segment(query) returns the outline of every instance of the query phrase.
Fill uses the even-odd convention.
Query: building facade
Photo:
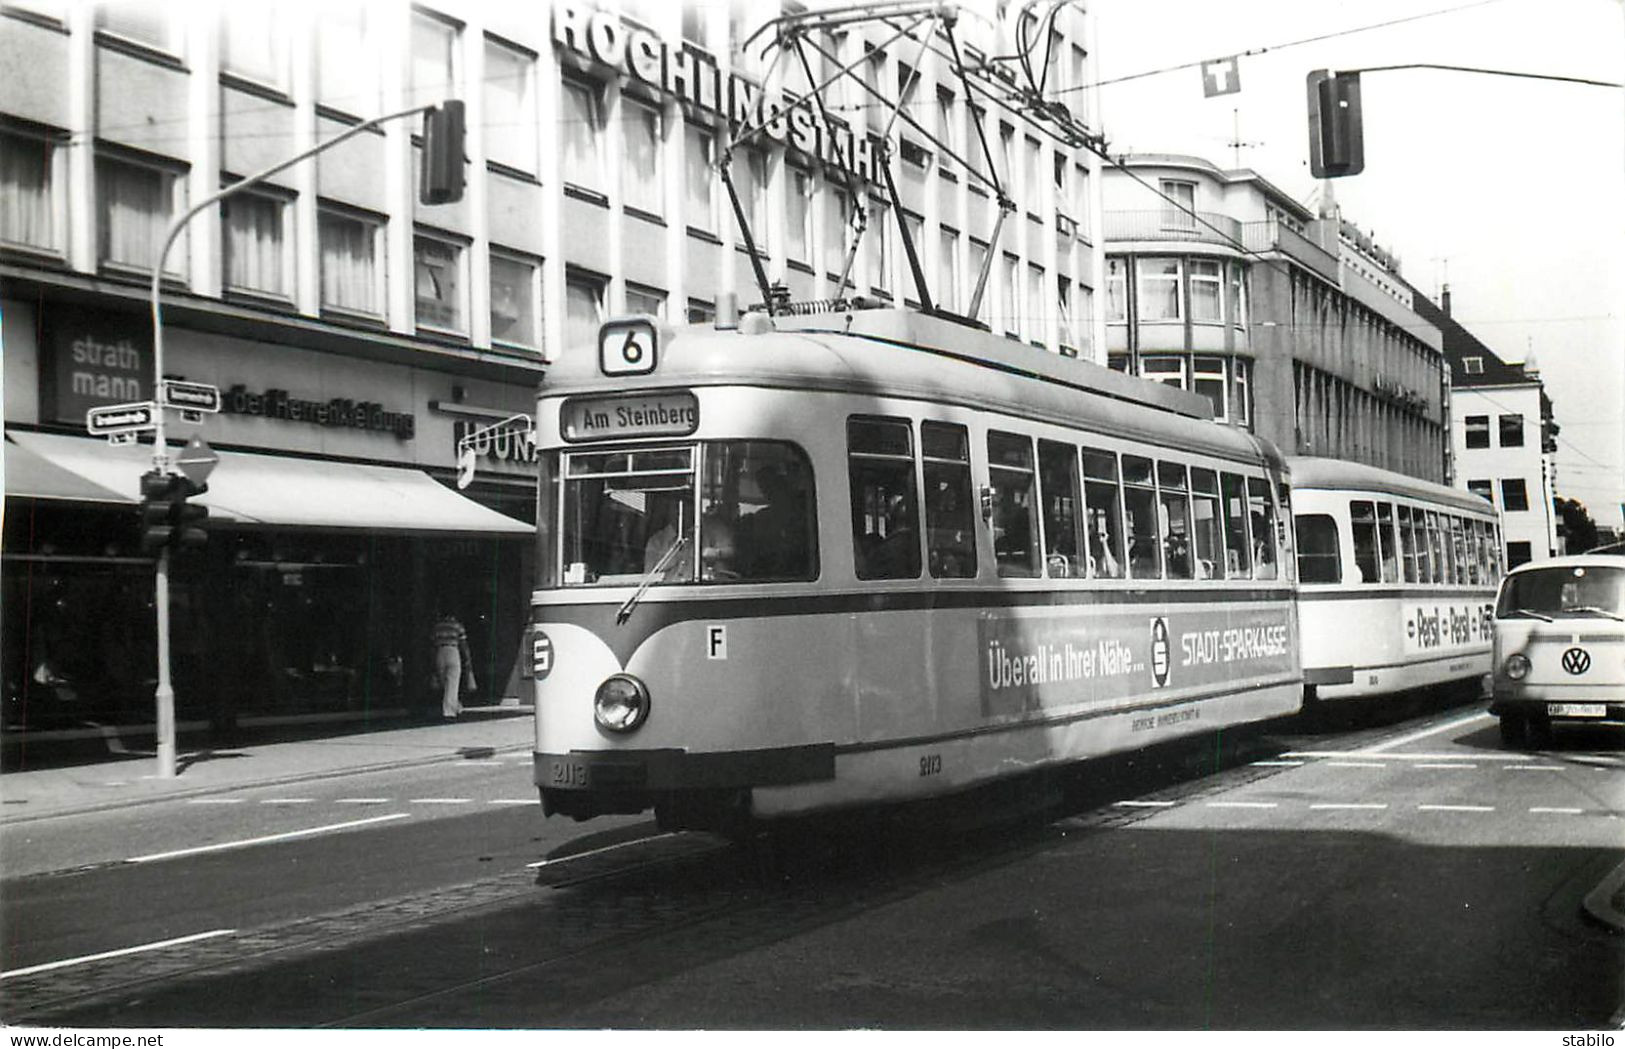
[[[1485,498],[1501,512],[1507,566],[1511,567],[1564,553],[1554,501],[1556,437],[1558,432],[1552,404],[1532,360],[1519,364],[1505,362],[1451,316],[1449,287],[1444,288],[1437,305],[1417,293],[1418,310],[1442,331],[1451,373],[1453,417],[1451,438],[1456,477],[1454,483]]]
[[[367,3],[180,5],[134,0],[2,0],[0,13],[0,320],[5,372],[5,713],[8,730],[151,720],[152,559],[139,549],[135,505],[151,444],[110,447],[85,435],[87,409],[155,396],[147,284],[169,222],[214,192],[375,117],[459,97],[467,105],[467,190],[459,202],[431,207],[418,202],[419,119],[392,119],[203,212],[185,227],[163,264],[165,377],[219,386],[225,409],[200,424],[171,424],[171,439],[202,435],[223,457],[210,483],[211,541],[205,552],[175,558],[175,676],[181,724],[255,717],[367,717],[426,704],[427,630],[438,610],[456,610],[470,626],[485,689],[498,693],[511,676],[526,606],[534,509],[533,448],[517,433],[481,440],[475,483],[453,490],[458,437],[528,410],[548,362],[585,344],[606,315],[649,312],[674,323],[711,320],[724,296],[760,300],[754,266],[717,167],[726,158],[763,272],[799,300],[856,294],[901,305],[922,300],[898,231],[908,229],[933,306],[964,313],[990,255],[979,320],[1003,334],[1062,352],[1100,358],[1105,331],[1093,305],[1101,267],[1099,159],[1054,122],[992,100],[1013,95],[1018,10],[990,0],[956,29],[972,90],[951,70],[943,43],[872,22],[811,27],[811,69],[783,60],[752,33],[796,6],[635,3],[524,5]],[[1092,80],[1087,14],[1074,4],[1050,24],[1036,66],[1047,90],[1070,102],[1073,126],[1093,124],[1076,89]],[[792,104],[827,80],[826,109]],[[996,240],[1000,196],[1013,205]],[[867,231],[855,235],[854,186]]]
[[[1447,470],[1448,387],[1439,331],[1419,316],[1395,261],[1349,223],[1317,216],[1251,170],[1223,170],[1200,158],[1147,155],[1128,157],[1103,178],[1107,347],[1110,366],[1208,395],[1218,420],[1251,429],[1291,454],[1336,457],[1442,482]]]

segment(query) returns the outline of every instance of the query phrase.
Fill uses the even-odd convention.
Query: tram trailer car
[[[1498,717],[1503,741],[1512,746],[1542,746],[1549,742],[1554,724],[1607,724],[1625,727],[1625,558],[1615,554],[1588,553],[1523,564],[1510,572],[1502,582],[1494,617],[1494,671],[1490,712]]]
[[[1494,507],[1474,494],[1357,463],[1325,458],[1289,457],[1298,559],[1298,602],[1307,700],[1371,699],[1388,693],[1427,687],[1478,687],[1491,666],[1491,615],[1500,574],[1500,527]]]
[[[1212,422],[1205,399],[1014,343],[946,320],[895,309],[802,316],[747,315],[736,330],[667,327],[648,318],[613,322],[550,370],[537,402],[539,579],[533,596],[534,770],[545,812],[580,818],[653,809],[665,827],[727,830],[815,812],[943,796],[1009,777],[1186,735],[1295,713],[1302,699],[1284,460],[1266,441]]]

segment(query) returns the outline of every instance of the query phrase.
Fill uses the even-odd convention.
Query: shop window
[[[324,207],[318,213],[319,260],[322,308],[373,317],[382,315],[384,302],[383,221],[379,219],[335,211]]]
[[[1225,572],[1224,545],[1219,503],[1220,499],[1218,477],[1214,471],[1201,468],[1192,468],[1190,475],[1192,494],[1192,516],[1197,578],[1224,578]]]
[[[855,571],[859,579],[883,579],[918,578],[921,565],[912,434],[907,420],[854,417],[847,422],[849,479]]]
[[[1088,546],[1088,563],[1091,576],[1099,578],[1123,578],[1125,564],[1119,475],[1116,454],[1108,450],[1084,447],[1082,451],[1085,503],[1085,533]]]
[[[317,97],[320,104],[342,112],[371,116],[378,111],[380,87],[376,46],[372,38],[372,14],[367,5],[359,0],[323,0],[320,32],[316,33]]]
[[[1141,322],[1145,322],[1181,319],[1181,263],[1179,259],[1167,258],[1141,258],[1137,264],[1138,292],[1138,316]]]
[[[794,261],[810,264],[812,260],[812,203],[815,187],[813,175],[809,170],[791,164],[788,169],[789,175],[786,199],[786,211],[787,257]]]
[[[976,506],[971,480],[968,433],[964,426],[927,421],[921,423],[920,434],[925,491],[925,521],[927,532],[927,555],[930,574],[937,578],[974,578],[978,569],[976,538]]]
[[[1515,414],[1500,414],[1499,419],[1499,447],[1522,447],[1524,443],[1524,432],[1523,415]]]
[[[487,160],[527,174],[536,174],[539,169],[538,121],[536,79],[536,57],[529,52],[509,46],[487,37],[484,49],[485,70],[482,85],[483,105],[483,139]]]
[[[715,187],[718,179],[716,163],[714,134],[709,128],[685,122],[685,189],[684,220],[689,228],[709,234],[717,233],[717,208]]]
[[[1489,421],[1488,415],[1469,415],[1464,417],[1466,447],[1470,449],[1490,448]]]
[[[575,269],[568,269],[566,276],[566,306],[564,340],[565,346],[589,346],[595,344],[599,326],[605,318],[605,298],[607,279],[598,275]]]
[[[1228,418],[1227,405],[1227,385],[1224,358],[1197,356],[1192,361],[1192,390],[1208,398],[1212,406],[1215,420],[1224,421]]]
[[[288,90],[289,74],[287,39],[280,28],[285,24],[283,5],[272,0],[254,0],[222,7],[220,29],[220,63],[222,71],[283,91]]]
[[[1162,576],[1162,557],[1158,511],[1152,459],[1126,454],[1122,456],[1124,510],[1127,531],[1130,577],[1136,579],[1156,579]]]
[[[1030,438],[991,430],[987,437],[989,476],[993,489],[993,509],[992,526],[997,573],[1002,577],[1037,577],[1040,573],[1038,532],[1033,452]]]
[[[226,290],[274,296],[285,299],[292,299],[294,280],[294,254],[292,249],[290,201],[283,197],[255,191],[243,191],[222,202],[224,231],[223,244],[224,283]]]
[[[1510,512],[1525,511],[1529,509],[1529,504],[1526,483],[1523,478],[1507,478],[1501,480],[1502,506],[1504,510]]]
[[[621,107],[621,117],[624,154],[622,168],[621,188],[625,206],[649,215],[660,216],[664,214],[663,139],[663,114],[656,106],[623,96]]]
[[[416,320],[418,327],[466,335],[467,300],[466,251],[461,244],[420,234],[414,238],[414,268]]]
[[[562,80],[561,103],[561,141],[563,178],[568,184],[602,195],[608,183],[605,153],[606,143],[606,123],[602,89],[599,85],[568,77]]]
[[[183,208],[185,183],[178,168],[125,160],[101,153],[96,159],[98,213],[99,261],[111,268],[148,272],[166,237],[170,221]],[[165,260],[165,275],[182,277],[186,274],[187,243],[184,231],[177,237]]]
[[[459,97],[457,49],[459,31],[455,26],[418,9],[411,16],[409,77],[406,95],[407,105],[437,105],[448,99]]]
[[[66,219],[61,146],[56,139],[41,135],[0,132],[0,244],[61,254],[63,250]]]
[[[1298,545],[1297,565],[1299,581],[1306,584],[1341,582],[1341,560],[1336,522],[1332,516],[1325,514],[1298,514],[1295,519]]]
[[[491,337],[493,342],[538,349],[542,344],[542,333],[540,303],[541,267],[538,263],[513,255],[499,254],[493,251],[489,261],[490,277]]]
[[[1218,323],[1222,321],[1221,304],[1223,289],[1222,265],[1217,261],[1190,260],[1190,297],[1191,317],[1193,321]]]
[[[1157,469],[1160,537],[1167,579],[1190,579],[1195,577],[1186,466],[1158,460]]]

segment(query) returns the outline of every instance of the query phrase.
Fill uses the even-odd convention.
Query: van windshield
[[[1516,573],[1505,581],[1495,613],[1500,618],[1515,618],[1521,613],[1549,617],[1586,617],[1619,618],[1625,615],[1625,566],[1555,566]]]

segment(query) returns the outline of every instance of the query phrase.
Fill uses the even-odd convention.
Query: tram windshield
[[[653,584],[705,582],[752,582],[811,579],[817,575],[815,511],[812,472],[804,453],[792,444],[765,441],[717,441],[677,447],[569,453],[563,467],[562,581],[565,586],[637,586],[653,573]]]
[[[1585,565],[1581,566],[1556,566],[1525,571],[1508,577],[1499,598],[1496,614],[1498,618],[1517,618],[1524,615],[1540,618],[1570,617],[1625,618],[1625,567]]]

